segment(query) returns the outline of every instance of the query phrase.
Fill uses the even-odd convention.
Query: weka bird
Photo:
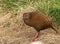
[[[23,15],[23,19],[25,23],[26,24],[32,27],[34,27],[37,32],[36,33],[32,38],[32,40],[34,40],[38,37],[40,29],[41,30],[43,30],[47,28],[51,28],[57,32],[57,30],[52,26],[52,22],[49,17],[45,15],[45,13],[37,11],[35,11],[33,12],[24,13]]]

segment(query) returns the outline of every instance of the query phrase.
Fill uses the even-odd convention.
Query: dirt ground
[[[24,12],[28,11],[28,9],[24,10],[23,9],[23,13],[22,11],[19,12],[18,10],[18,13],[14,12],[18,15],[14,16],[16,15],[12,15],[13,11],[12,13],[8,12],[4,13],[6,14],[0,13],[4,16],[1,16],[0,21],[0,44],[31,44],[33,41],[32,42],[30,38],[35,34],[33,33],[36,33],[35,29],[32,27],[30,27],[24,24],[22,17]],[[35,41],[40,41],[45,44],[60,44],[60,35],[55,33],[55,31],[50,28],[40,31],[40,35],[39,36]],[[4,27],[4,24],[8,23],[6,22],[10,22],[11,23],[10,27]],[[31,10],[31,9],[30,8],[30,10]],[[21,13],[20,14],[20,12],[21,12]]]

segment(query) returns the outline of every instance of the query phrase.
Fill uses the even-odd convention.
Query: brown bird
[[[35,12],[28,12],[23,14],[23,19],[26,25],[28,25],[32,27],[34,27],[37,32],[36,33],[32,38],[32,40],[35,40],[39,35],[40,30],[43,30],[47,28],[51,28],[57,32],[57,30],[53,27],[51,19],[47,16],[46,17],[45,13],[37,11],[33,11]]]

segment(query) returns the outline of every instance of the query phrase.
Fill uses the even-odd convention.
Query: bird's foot
[[[31,38],[33,42],[37,37],[38,39],[39,33],[39,32],[36,32],[34,36]]]

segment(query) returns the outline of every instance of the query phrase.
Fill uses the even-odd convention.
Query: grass
[[[44,11],[46,14],[47,15],[51,17],[53,22],[57,24],[58,25],[60,25],[60,0],[1,0],[0,2],[2,3],[0,3],[2,8],[6,8],[5,9],[10,11],[13,10],[19,10],[20,7],[25,8],[23,7],[28,7],[29,4],[30,6],[35,8],[40,11]]]
[[[4,24],[3,27],[10,27],[11,23],[9,22],[8,22]]]

